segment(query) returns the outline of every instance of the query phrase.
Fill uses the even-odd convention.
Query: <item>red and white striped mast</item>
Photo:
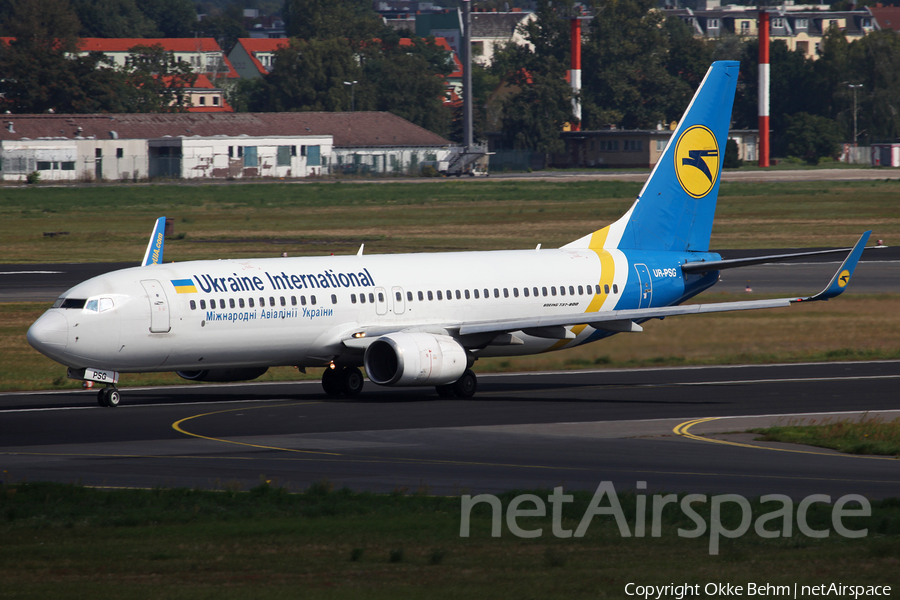
[[[573,115],[575,120],[571,126],[571,131],[581,131],[582,109],[580,98],[581,82],[581,19],[585,17],[574,16],[570,19],[571,27],[571,55],[570,82],[573,94],[572,99]]]
[[[770,30],[769,26],[770,20],[769,14],[766,10],[764,3],[760,3],[759,8],[758,29],[759,51],[759,62],[758,71],[759,75],[758,96],[758,124],[759,132],[758,167],[769,167],[769,153],[770,149],[769,138],[770,60],[769,45]]]

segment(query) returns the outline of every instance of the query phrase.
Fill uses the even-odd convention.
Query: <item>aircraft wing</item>
[[[867,231],[863,234],[835,273],[826,287],[819,293],[809,297],[794,297],[763,300],[684,305],[637,309],[628,309],[589,313],[576,313],[528,318],[505,319],[456,323],[434,324],[414,329],[422,331],[442,331],[447,334],[457,336],[494,333],[499,335],[519,331],[543,337],[563,339],[574,336],[564,328],[576,325],[588,325],[596,329],[620,332],[641,331],[641,327],[635,322],[671,316],[788,307],[793,303],[826,300],[842,293],[847,287],[871,232]],[[344,345],[350,348],[363,349],[380,335],[391,333],[387,328],[377,327],[371,328],[361,327],[353,339],[344,340]]]

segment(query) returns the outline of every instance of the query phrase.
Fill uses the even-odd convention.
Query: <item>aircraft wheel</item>
[[[106,401],[108,407],[114,408],[120,405],[121,399],[121,395],[118,389],[114,387],[110,388],[107,388]]]
[[[108,388],[103,387],[99,390],[97,395],[97,399],[98,403],[101,407],[108,407],[107,401],[108,393]]]
[[[449,384],[443,385],[436,386],[436,391],[439,397],[447,398],[455,396],[455,392],[453,388],[453,384]]]
[[[340,396],[342,393],[340,372],[336,369],[327,368],[324,372],[322,378],[322,385],[324,390],[327,395],[335,397]]]
[[[460,378],[451,386],[455,395],[461,398],[471,398],[475,393],[477,389],[477,378],[475,374],[471,369],[467,369]]]
[[[364,379],[360,370],[355,367],[347,367],[341,371],[340,376],[341,390],[346,396],[353,397],[359,395],[363,388],[364,384]]]

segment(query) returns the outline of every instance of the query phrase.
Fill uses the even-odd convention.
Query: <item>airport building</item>
[[[7,115],[0,129],[0,177],[4,181],[23,181],[35,171],[42,181],[143,180],[153,178],[192,179],[299,178],[349,172],[388,173],[417,172],[424,161],[446,161],[459,149],[445,139],[392,114],[381,112],[332,113],[318,112],[272,113],[233,113],[205,112],[183,113],[60,115]]]

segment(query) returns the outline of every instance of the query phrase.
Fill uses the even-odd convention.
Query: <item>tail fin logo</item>
[[[695,125],[683,132],[679,138],[675,150],[675,169],[678,180],[683,189],[691,196],[695,198],[701,198],[707,195],[713,188],[717,180],[719,172],[719,149],[715,136],[707,127],[700,125]]]

